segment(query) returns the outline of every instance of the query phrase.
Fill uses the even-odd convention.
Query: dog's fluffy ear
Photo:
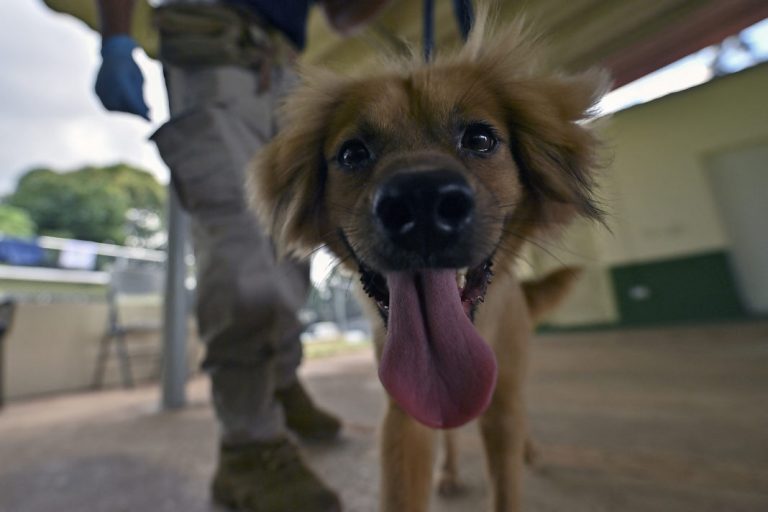
[[[528,30],[526,20],[520,19],[494,32],[487,8],[479,10],[478,20],[468,41],[458,57],[460,61],[469,61],[496,84],[496,94],[503,102],[510,131],[510,145],[526,186],[538,206],[541,222],[551,225],[563,224],[577,213],[590,218],[600,218],[601,211],[593,197],[594,171],[599,166],[597,155],[600,143],[587,122],[595,115],[595,105],[609,88],[610,80],[606,73],[595,70],[572,76],[563,76],[542,71],[540,61],[541,48],[534,33]]]
[[[256,211],[264,227],[275,241],[280,253],[303,256],[322,243],[321,236],[328,231],[328,222],[320,205],[323,199],[326,171],[323,148],[328,122],[339,97],[341,89],[341,79],[329,72],[305,71],[302,84],[290,95],[290,101],[283,106],[282,114],[283,128],[273,140],[256,155],[248,171],[248,188],[251,207]]]
[[[562,225],[576,214],[595,219],[601,219],[602,211],[595,201],[594,192],[595,170],[599,167],[598,154],[600,143],[589,124],[596,103],[606,88],[607,78],[602,72],[591,72],[572,77],[552,76],[524,78],[505,88],[503,95],[511,137],[510,145],[524,184],[540,207],[541,221],[548,225]]]

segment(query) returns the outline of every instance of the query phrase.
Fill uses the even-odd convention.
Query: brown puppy
[[[455,428],[478,416],[486,449],[494,511],[518,511],[525,436],[523,384],[531,325],[524,291],[512,270],[515,257],[527,237],[560,226],[574,216],[600,217],[591,195],[596,139],[584,122],[605,86],[602,74],[569,77],[539,70],[534,49],[517,25],[489,36],[481,13],[467,44],[456,54],[425,65],[415,60],[385,64],[377,74],[351,78],[318,71],[304,73],[304,84],[287,100],[285,129],[256,159],[250,173],[253,204],[282,250],[305,254],[321,244],[330,248],[348,268],[359,271],[375,331],[380,378],[391,399],[382,430],[382,510],[389,512],[427,511],[431,487],[435,428]]]

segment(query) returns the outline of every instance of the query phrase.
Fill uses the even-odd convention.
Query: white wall
[[[609,222],[615,237],[600,236],[604,262],[611,264],[650,261],[714,250],[726,249],[729,244],[705,171],[705,156],[716,151],[768,139],[768,65],[762,65],[616,114],[606,130],[606,137],[613,154],[613,162],[605,176],[605,191],[611,195],[606,200],[611,211]]]
[[[553,324],[601,323],[615,321],[617,314],[612,293],[609,270],[612,266],[648,262],[732,248],[707,175],[707,157],[730,148],[752,145],[768,140],[768,65],[762,65],[743,72],[717,79],[706,84],[622,111],[600,122],[610,166],[600,172],[598,197],[608,212],[607,223],[610,230],[593,223],[576,222],[560,241],[546,241],[544,251],[534,248],[531,255],[537,275],[561,264],[580,264],[586,268],[586,274],[566,303],[551,319]]]

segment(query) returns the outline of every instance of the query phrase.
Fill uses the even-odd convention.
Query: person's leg
[[[210,373],[215,410],[221,426],[222,446],[213,492],[216,500],[252,511],[286,510],[301,505],[303,510],[336,510],[338,500],[303,465],[294,447],[286,441],[283,408],[275,398],[278,373],[285,380],[300,362],[300,349],[297,345],[300,327],[295,313],[304,299],[305,287],[276,263],[271,242],[260,232],[257,221],[245,206],[243,170],[251,155],[272,135],[274,125],[270,94],[257,94],[257,75],[241,69],[224,67],[187,70],[168,68],[166,74],[173,118],[154,137],[172,175],[172,180],[182,202],[191,215],[198,274],[197,316],[200,334],[207,347],[204,368]],[[291,469],[293,481],[280,483],[268,468],[276,459]],[[282,491],[281,485],[291,485],[302,491],[291,495]],[[286,340],[286,333],[297,333],[292,342]],[[318,504],[315,509],[304,507],[310,501]]]
[[[274,438],[284,433],[280,409],[272,397],[274,390],[274,366],[279,337],[278,324],[292,313],[291,306],[280,292],[281,283],[275,273],[271,245],[258,229],[257,222],[247,209],[242,187],[244,166],[248,157],[247,145],[258,148],[271,133],[272,120],[269,101],[250,101],[248,106],[253,119],[248,127],[232,115],[233,90],[246,89],[253,79],[249,74],[234,68],[202,68],[191,71],[167,67],[166,76],[173,119],[154,135],[161,155],[171,170],[173,183],[186,210],[190,213],[197,268],[197,316],[200,335],[208,348],[204,368],[211,373],[215,405],[225,443],[232,438]],[[248,390],[237,396],[230,391],[238,389]],[[236,382],[247,377],[251,382]]]

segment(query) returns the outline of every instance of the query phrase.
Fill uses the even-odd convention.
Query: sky
[[[168,173],[149,137],[167,118],[167,105],[160,66],[138,50],[134,53],[145,75],[145,96],[151,110],[152,122],[127,114],[105,112],[93,92],[93,85],[100,60],[98,35],[76,19],[49,11],[40,0],[5,0],[0,3],[0,60],[4,68],[0,76],[0,196],[12,192],[18,177],[27,170],[39,166],[65,171],[91,164],[98,165],[125,162],[151,171],[163,182],[167,182]],[[602,110],[607,113],[709,80],[711,76],[708,65],[715,53],[711,47],[610,94],[602,104]],[[768,59],[768,19],[746,31],[745,37],[764,59]],[[731,64],[737,69],[741,64],[736,54]]]
[[[89,164],[130,163],[151,171],[165,183],[168,174],[153,145],[147,139],[167,117],[167,105],[160,66],[137,51],[136,56],[145,76],[145,95],[151,110],[152,123],[131,115],[105,112],[92,90],[100,60],[98,35],[73,18],[51,12],[38,0],[5,0],[0,3],[0,60],[4,69],[0,75],[0,196],[12,192],[19,175],[30,168],[43,166],[58,170],[70,170]]]
[[[644,103],[665,95],[699,85],[712,79],[713,73],[710,65],[717,54],[716,48],[709,47],[701,50],[642,78],[615,90],[605,96],[600,105],[600,109],[603,114],[609,114],[636,104]],[[733,47],[734,40],[730,40],[723,58],[723,68],[728,72],[735,72],[760,62],[768,60],[768,18],[744,30],[741,34],[742,40],[751,47],[752,54],[750,55]]]

